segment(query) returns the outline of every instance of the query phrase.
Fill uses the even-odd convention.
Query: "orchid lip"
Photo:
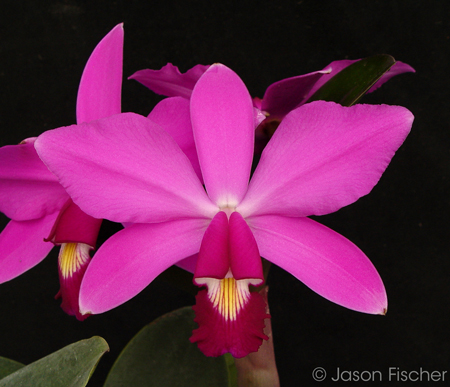
[[[233,357],[240,358],[258,350],[264,340],[270,339],[264,332],[265,320],[271,316],[266,313],[266,303],[258,292],[249,292],[249,284],[255,282],[251,280],[237,280],[231,277],[218,280],[211,278],[199,279],[208,286],[208,290],[201,290],[196,297],[196,304],[193,308],[196,314],[195,322],[199,325],[194,331],[189,341],[197,343],[200,350],[207,356],[219,356],[230,352]]]
[[[61,308],[70,315],[75,315],[78,320],[83,320],[88,317],[86,314],[80,313],[79,302],[78,303],[81,282],[85,272],[90,262],[90,258],[89,251],[92,249],[89,245],[81,243],[63,243],[61,246],[58,261],[60,285],[60,290],[55,298],[62,298]]]
[[[249,285],[259,285],[262,281],[259,279],[254,279],[238,280],[234,279],[230,270],[224,279],[206,278],[196,278],[195,283],[200,286],[205,285],[208,289],[207,294],[213,306],[225,320],[235,321],[239,313],[246,305],[250,296]]]

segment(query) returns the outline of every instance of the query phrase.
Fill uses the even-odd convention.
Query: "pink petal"
[[[93,120],[110,116],[121,112],[122,63],[123,61],[123,45],[124,37],[123,24],[117,24],[100,42],[95,48],[88,61],[83,72],[79,87],[77,101],[77,123],[87,122]]]
[[[139,223],[156,222],[185,217],[211,217],[218,211],[208,198],[189,161],[168,133],[145,117],[130,113],[124,113],[104,119],[45,132],[36,141],[35,146],[40,156],[48,166],[58,177],[61,183],[81,210],[97,219],[107,219],[121,223]]]
[[[194,281],[195,284],[195,278],[200,278],[204,277],[220,279],[225,278],[226,275],[230,267],[229,251],[228,219],[226,213],[220,210],[214,217],[208,226],[203,236],[195,270]]]
[[[383,75],[369,90],[368,92],[373,92],[393,77],[397,75],[409,72],[415,73],[415,70],[409,65],[405,63],[398,61],[391,67],[391,68],[388,72]]]
[[[58,182],[57,178],[51,173],[39,158],[34,148],[33,141],[28,141],[27,143],[16,145],[5,146],[0,149],[0,178],[1,182],[0,197],[0,211],[10,218],[19,221],[36,219],[52,213],[60,209],[68,198],[68,195]]]
[[[246,191],[251,168],[254,142],[254,114],[251,98],[243,82],[233,71],[221,64],[215,64],[210,67],[198,81],[191,96],[191,117],[196,145],[203,177],[207,191],[212,201],[220,207],[234,207],[241,201]]]
[[[94,218],[86,214],[70,199],[68,200],[59,214],[50,234],[47,239],[55,244],[70,243],[78,243],[85,244],[93,248],[95,248],[102,220]]]
[[[270,114],[270,118],[282,118],[292,110],[305,102],[313,87],[319,80],[325,74],[329,73],[330,69],[326,69],[307,74],[284,79],[270,85],[267,89],[262,100],[261,109],[262,110]]]
[[[179,97],[174,97],[170,98],[167,98],[158,103],[149,115],[148,118],[159,125],[171,135],[181,149],[186,155],[190,161],[197,175],[201,181],[203,181],[194,140],[190,116],[190,107],[189,100]]]
[[[186,219],[177,221],[153,224],[138,224],[132,225],[116,233],[103,244],[94,256],[85,274],[80,291],[80,310],[82,314],[90,313],[95,314],[101,313],[111,309],[127,301],[139,293],[158,275],[172,265],[185,258],[198,252],[202,237],[208,224],[208,220],[200,219]]]
[[[177,67],[169,63],[159,70],[152,70],[148,69],[138,71],[127,79],[135,79],[154,92],[162,95],[172,97],[179,96],[188,99],[190,98],[193,88],[198,80],[208,68],[210,66],[200,65],[196,65],[185,73],[181,74]]]
[[[49,233],[59,212],[55,212],[40,219],[25,221],[10,221],[0,235],[0,283],[8,281],[20,275],[35,266],[45,258],[53,247],[52,243],[43,241]]]
[[[233,276],[236,280],[247,279],[260,279],[260,285],[264,280],[262,265],[260,254],[253,234],[246,222],[238,212],[234,212],[230,215],[229,224],[229,243],[230,265]]]
[[[237,210],[245,217],[250,215],[275,214],[290,216],[322,215],[336,211],[369,193],[380,178],[394,154],[409,133],[413,119],[412,114],[404,107],[381,105],[356,105],[348,108],[329,102],[318,101],[313,103],[304,105],[290,113],[281,123],[265,150],[250,183],[247,195]]]
[[[255,237],[262,256],[277,265],[289,272],[318,294],[329,300],[338,304],[357,311],[374,314],[385,314],[387,307],[387,299],[385,289],[381,279],[375,268],[366,256],[358,247],[341,235],[322,225],[308,218],[294,218],[275,216],[258,216],[247,219]]]

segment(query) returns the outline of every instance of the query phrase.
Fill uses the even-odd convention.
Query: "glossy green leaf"
[[[86,385],[100,358],[103,354],[109,350],[108,345],[104,339],[100,337],[93,337],[93,338],[77,342],[67,346],[35,362],[23,367],[0,380],[0,387],[82,387]]]
[[[391,56],[383,54],[366,58],[352,64],[341,71],[333,77],[312,95],[308,102],[319,100],[330,101],[336,102],[344,106],[351,106],[359,101],[364,94],[394,65],[395,59]]]
[[[190,343],[189,338],[197,325],[194,321],[194,313],[191,307],[185,307],[167,314],[161,317],[145,327],[129,342],[115,363],[109,374],[104,387],[146,387],[150,386],[179,387],[201,386],[228,387],[236,386],[229,383],[229,373],[232,368],[224,357],[213,358],[204,356],[198,349],[195,344]]]
[[[0,379],[3,378],[12,373],[25,366],[24,365],[24,364],[17,362],[13,360],[2,357],[0,357]]]

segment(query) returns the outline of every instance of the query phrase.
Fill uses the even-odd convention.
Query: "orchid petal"
[[[198,81],[191,96],[191,118],[199,160],[206,188],[211,200],[220,207],[232,207],[237,205],[242,199],[246,192],[251,168],[254,142],[254,114],[251,98],[243,82],[232,70],[221,64],[215,64],[210,67]]]
[[[111,309],[127,301],[136,295],[152,282],[155,277],[172,265],[185,258],[194,254],[199,251],[202,238],[209,220],[201,219],[185,219],[176,221],[153,224],[138,224],[132,225],[116,233],[103,244],[94,256],[85,273],[80,292],[80,310],[82,314],[90,313],[95,314],[101,313]]]
[[[79,87],[77,101],[77,123],[86,122],[93,120],[110,116],[121,112],[122,62],[123,64],[123,45],[124,37],[123,24],[119,24],[114,28],[101,40],[92,53],[86,65],[82,75]]]
[[[208,198],[189,161],[169,134],[156,124],[144,117],[129,112],[108,118],[45,132],[36,141],[35,146],[40,156],[51,170],[59,177],[61,183],[81,210],[97,219],[107,219],[121,223],[144,223],[165,221],[185,217],[211,217],[218,211]]]
[[[251,215],[275,214],[289,216],[298,216],[321,215],[336,211],[370,192],[381,176],[397,149],[403,142],[410,130],[413,119],[412,114],[404,107],[380,105],[357,105],[347,108],[334,103],[318,101],[300,107],[286,116],[265,149],[250,183],[247,195],[237,209],[244,217]]]
[[[49,233],[58,215],[58,211],[39,219],[24,221],[10,221],[0,235],[0,283],[8,281],[20,275],[35,266],[45,258],[53,247],[52,243],[43,241]]]
[[[387,299],[385,289],[381,279],[373,265],[363,252],[354,244],[341,235],[326,227],[308,218],[292,218],[276,216],[258,216],[247,219],[255,237],[262,256],[290,273],[320,295],[329,300],[338,304],[357,311],[374,314],[385,314],[387,307]]]
[[[181,74],[177,67],[170,63],[158,70],[153,70],[147,69],[138,71],[128,78],[136,80],[154,92],[158,94],[170,97],[178,96],[189,99],[195,84],[198,80],[208,68],[210,66],[200,65],[196,65],[185,73]]]
[[[202,177],[196,149],[191,125],[190,114],[189,100],[179,97],[170,97],[172,98],[167,98],[158,103],[148,116],[149,119],[159,125],[171,135],[181,149],[186,155],[190,161],[198,177],[202,182]]]
[[[28,141],[27,143],[16,145],[5,146],[0,149],[0,180],[3,182],[0,190],[0,211],[10,218],[19,221],[36,219],[52,213],[60,209],[68,198],[67,194],[56,178],[47,168],[39,158],[34,148],[34,141]]]
[[[397,62],[391,67],[389,71],[384,74],[383,75],[369,90],[368,93],[375,91],[377,89],[393,77],[397,75],[409,72],[415,73],[415,70],[409,65],[405,63],[399,61],[395,61]]]
[[[328,73],[332,70],[329,68],[326,69],[303,75],[287,78],[270,85],[267,89],[262,100],[261,109],[269,114],[271,118],[282,118],[295,108],[305,102],[310,93],[310,91],[323,75]]]

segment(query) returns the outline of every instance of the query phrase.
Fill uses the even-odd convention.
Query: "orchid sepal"
[[[179,96],[185,98],[189,98],[197,81],[210,66],[204,65],[197,65],[190,69],[185,73],[181,73],[178,68],[170,63],[169,63],[158,70],[153,70],[147,69],[138,71],[129,77],[128,79],[133,79],[139,82],[154,92],[165,96],[172,97]]]
[[[247,220],[263,257],[290,273],[319,295],[337,304],[356,311],[371,314],[385,314],[388,306],[386,291],[381,277],[367,256],[354,244],[343,236],[315,221],[308,218],[300,218],[267,215],[247,218]]]
[[[0,283],[11,280],[29,270],[42,261],[48,254],[53,247],[53,244],[44,241],[44,235],[48,235],[58,215],[58,211],[38,219],[34,219],[26,221],[17,221],[11,220],[0,234]]]

